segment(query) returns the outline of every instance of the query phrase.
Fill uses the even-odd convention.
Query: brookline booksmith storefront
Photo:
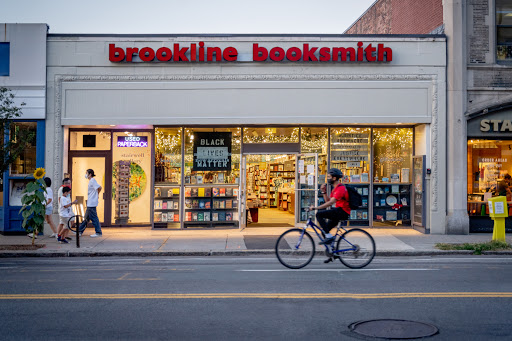
[[[88,168],[93,168],[104,191],[97,211],[104,226],[146,225],[155,228],[211,228],[265,226],[293,226],[308,219],[304,208],[321,200],[318,189],[330,167],[340,168],[345,174],[343,181],[356,187],[363,197],[363,205],[351,213],[350,226],[386,227],[390,228],[413,227],[429,233],[444,233],[446,211],[445,90],[446,41],[443,36],[243,35],[50,35],[47,44],[47,161],[49,174],[56,180],[68,175],[72,178],[73,197],[86,197],[87,181],[83,175]]]

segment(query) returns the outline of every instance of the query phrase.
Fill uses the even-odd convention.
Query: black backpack
[[[356,188],[351,186],[345,186],[348,192],[350,209],[357,209],[362,206],[362,198],[361,194],[359,194]]]

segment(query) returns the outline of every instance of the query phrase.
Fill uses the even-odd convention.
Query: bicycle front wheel
[[[354,269],[359,269],[368,265],[373,259],[375,255],[375,242],[372,236],[364,230],[355,228],[347,231],[339,239],[337,245],[337,249],[335,253],[343,264],[348,267]]]
[[[275,248],[276,255],[280,263],[285,266],[292,269],[299,269],[309,264],[314,257],[315,249],[315,245],[313,239],[309,233],[302,229],[290,229],[282,234],[277,240]]]

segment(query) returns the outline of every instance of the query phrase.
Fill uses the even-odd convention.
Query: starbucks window
[[[362,204],[359,208],[351,210],[351,214],[349,218],[349,222],[351,226],[369,226],[370,184],[370,175],[371,135],[371,128],[365,128],[343,127],[345,128],[331,128],[331,145],[330,149],[331,157],[331,167],[340,169],[344,173],[343,184],[349,184],[354,187],[362,197]]]
[[[512,201],[512,196],[509,187],[511,185],[512,165],[512,141],[501,140],[471,139],[468,143],[468,214],[471,216],[488,216],[488,208],[486,204],[488,198],[495,196],[506,196],[508,201]]]
[[[373,149],[374,153],[373,160],[373,214],[374,226],[386,226],[407,225],[411,225],[411,183],[413,148],[413,128],[375,128],[373,131]]]

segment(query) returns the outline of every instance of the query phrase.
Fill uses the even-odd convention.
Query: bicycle
[[[80,224],[84,221],[84,217],[80,214],[80,209],[82,209],[76,203],[75,206],[74,213],[79,212],[79,213],[72,216],[68,219],[67,226],[72,232],[78,232],[78,227],[76,226]],[[84,232],[87,227],[87,223],[80,231],[81,235]]]
[[[339,222],[333,242],[328,245],[324,245],[326,254],[328,258],[325,263],[330,262],[337,258],[347,267],[353,269],[359,269],[368,265],[373,259],[375,255],[375,242],[372,236],[367,232],[358,228],[354,228],[348,230],[341,226],[341,221]],[[276,255],[280,263],[285,266],[292,269],[299,269],[304,267],[311,262],[315,254],[315,244],[313,238],[306,230],[311,227],[315,233],[322,242],[325,238],[323,230],[312,221],[311,216],[308,209],[308,220],[304,227],[300,228],[294,228],[286,231],[278,238],[275,248]]]

